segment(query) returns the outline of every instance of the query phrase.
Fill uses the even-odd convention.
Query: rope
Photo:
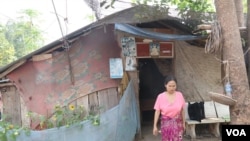
[[[55,5],[53,0],[52,1],[53,6],[56,16],[60,29],[63,39],[65,39],[62,28],[58,15],[58,13],[57,13]]]
[[[216,21],[212,26],[210,35],[209,35],[205,45],[205,53],[207,53],[208,55],[208,53],[212,54],[213,53],[217,53],[217,52],[222,50],[222,35],[221,28],[220,24]]]
[[[68,41],[64,35],[63,32],[61,24],[59,19],[58,14],[56,10],[55,4],[53,0],[52,1],[53,7],[56,14],[56,18],[57,18],[60,29],[62,36],[63,40],[63,44],[62,48],[64,48],[66,52],[68,63],[69,67],[69,71],[72,84],[74,85],[75,81],[74,77],[73,70],[70,57],[69,52],[69,50],[70,46]],[[67,17],[64,19],[65,23],[65,25],[67,21]],[[67,11],[66,9],[66,13],[67,15]],[[66,5],[67,7],[67,2]],[[67,24],[66,27],[67,28]],[[67,33],[67,29],[66,30]]]
[[[226,82],[230,82],[229,75],[229,61],[227,60],[223,62],[225,65],[225,76]]]

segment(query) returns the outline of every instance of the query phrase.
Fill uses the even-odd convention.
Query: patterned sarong
[[[162,141],[182,141],[183,131],[183,124],[182,117],[179,115],[173,118],[167,117],[161,117],[161,127]]]

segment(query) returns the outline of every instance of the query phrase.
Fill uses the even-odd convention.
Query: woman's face
[[[176,82],[173,80],[170,81],[166,84],[165,85],[166,90],[170,93],[171,93],[175,92],[177,85],[176,87]]]

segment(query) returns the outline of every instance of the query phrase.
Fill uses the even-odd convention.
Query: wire
[[[224,60],[218,59],[215,55],[214,57],[215,59],[220,62],[223,63],[226,61],[231,62],[236,62],[240,60],[240,57],[239,57],[236,59],[230,59],[230,58],[226,60],[222,61]],[[244,52],[243,56],[244,56],[249,52],[250,48],[250,47]]]
[[[62,27],[57,13],[55,6],[54,1],[52,0],[53,7],[55,12],[55,14],[57,18],[60,29],[63,39],[65,39],[62,29]]]
[[[67,27],[68,21],[68,1],[66,0],[65,7],[66,14],[65,12],[66,17],[64,19],[66,31],[66,36],[68,33],[68,25]]]
[[[66,49],[66,53],[68,61],[70,76],[72,84],[74,85],[75,81],[72,69],[71,58],[70,60],[69,49],[69,43],[63,34],[62,28],[57,12],[55,6],[54,1],[52,0],[53,7],[57,18],[58,22],[61,32],[63,39],[63,45],[62,47]]]

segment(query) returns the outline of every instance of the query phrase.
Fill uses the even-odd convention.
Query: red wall
[[[60,104],[63,105],[80,96],[88,94],[92,92],[111,87],[118,86],[118,81],[109,78],[109,58],[116,58],[120,57],[120,49],[115,39],[113,26],[107,26],[105,30],[102,28],[93,30],[87,35],[81,37],[71,45],[69,52],[72,66],[72,72],[74,81],[71,81],[71,78],[66,51],[57,52],[53,52],[52,59],[34,62],[33,61],[29,61],[9,74],[8,78],[13,81],[20,92],[20,94],[24,100],[28,110],[43,115],[49,115],[56,104]]]

